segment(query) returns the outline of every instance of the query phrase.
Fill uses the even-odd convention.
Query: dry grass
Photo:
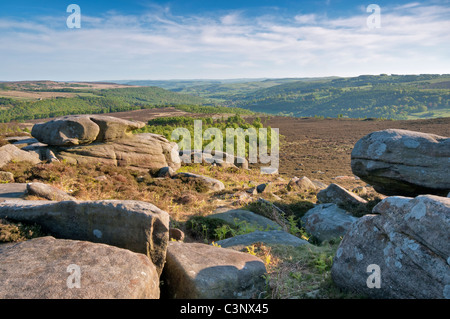
[[[364,296],[355,295],[341,290],[334,284],[331,278],[330,272],[334,255],[338,247],[338,243],[324,243],[320,246],[306,245],[296,247],[280,245],[272,245],[270,248],[271,259],[277,261],[268,268],[267,282],[269,287],[266,297],[270,299],[318,299],[364,298]]]
[[[18,242],[28,240],[33,238],[45,236],[47,234],[43,231],[39,225],[32,225],[21,223],[16,223],[8,221],[4,219],[0,219],[0,243],[14,242]]]

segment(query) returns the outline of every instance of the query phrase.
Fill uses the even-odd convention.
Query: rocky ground
[[[41,264],[38,251],[51,252],[53,248],[73,254],[81,251],[87,256],[98,253],[98,263],[88,258],[78,262],[111,268],[118,276],[104,286],[95,278],[95,268],[89,274],[89,289],[82,292],[86,298],[95,298],[100,290],[116,298],[344,298],[376,297],[387,298],[447,298],[448,278],[440,275],[448,272],[448,247],[423,239],[437,237],[448,243],[445,232],[449,220],[450,204],[445,196],[416,197],[424,187],[412,188],[411,199],[398,202],[393,201],[354,174],[352,167],[356,160],[354,149],[356,143],[369,133],[394,127],[449,137],[450,119],[411,121],[389,121],[334,119],[300,119],[280,117],[262,118],[266,125],[279,129],[283,137],[280,154],[280,175],[262,175],[257,167],[236,167],[207,163],[179,166],[168,159],[174,145],[148,134],[136,136],[128,133],[136,125],[127,121],[89,116],[70,120],[72,124],[53,122],[32,131],[38,142],[29,136],[4,138],[0,167],[1,173],[0,202],[0,242],[0,253],[5,257],[0,265],[9,283],[0,295],[6,298],[36,298],[38,293],[20,290],[20,286],[31,286],[46,273],[37,271],[31,281],[21,282],[25,270],[32,274],[33,268],[12,267],[17,260],[33,260],[33,264],[49,273],[67,261],[59,257]],[[415,182],[425,184],[427,173],[412,177],[411,171],[403,172],[401,164],[423,170],[423,162],[411,163],[406,160],[423,153],[433,170],[436,193],[448,193],[448,139],[393,131],[386,140],[376,135],[363,145],[366,169],[378,190],[384,190],[393,176],[382,172],[397,172],[395,183],[407,188]],[[366,287],[368,255],[389,272],[390,284],[401,288],[378,290],[375,295]],[[422,281],[422,274],[432,279],[433,289],[420,288],[420,293],[415,294],[416,285],[402,286],[394,275],[401,267],[402,280],[414,272],[414,281]],[[364,235],[370,227],[379,229],[371,235],[375,238],[389,238],[378,242],[378,249],[385,252],[385,257],[370,253],[372,237]],[[45,298],[59,298],[66,285],[56,284],[57,290],[45,290]],[[118,248],[114,268],[103,258]],[[400,162],[380,155],[401,152]],[[404,223],[400,216],[409,214],[419,223]],[[127,258],[134,261],[125,267],[116,267]],[[373,171],[371,162],[376,162],[384,169]],[[135,270],[148,275],[128,277]],[[401,148],[390,140],[400,140],[406,149]],[[48,278],[49,282],[61,280],[64,276]],[[356,266],[361,272],[360,276],[352,276]],[[431,272],[415,272],[416,266]],[[61,132],[51,138],[46,132]],[[156,286],[159,277],[166,286]],[[440,212],[438,219],[432,216],[436,210]],[[375,211],[379,218],[368,218]],[[426,186],[427,191],[434,191],[433,187]],[[440,266],[432,271],[431,264]],[[121,277],[119,270],[129,275]],[[403,189],[397,187],[400,196]]]

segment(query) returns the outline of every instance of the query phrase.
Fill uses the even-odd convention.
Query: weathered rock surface
[[[61,147],[55,150],[57,158],[74,164],[81,163],[90,163],[95,162],[110,165],[146,170],[155,168],[170,167],[175,171],[181,167],[181,163],[178,156],[178,144],[170,142],[161,135],[149,133],[143,133],[105,143],[94,143],[86,145],[67,147]]]
[[[422,194],[432,194],[444,196],[450,191],[450,138],[436,135],[397,129],[389,129],[371,133],[359,140],[355,145],[351,155],[351,165],[353,173],[374,187],[377,192],[388,195],[416,196]]]
[[[281,229],[281,226],[269,219],[263,216],[259,215],[247,210],[236,209],[234,210],[228,210],[223,212],[212,214],[205,217],[210,218],[214,218],[221,219],[229,223],[234,224],[238,224],[244,222],[249,226],[254,227],[257,229],[266,230],[272,230]]]
[[[222,240],[215,242],[219,245],[224,248],[231,248],[235,250],[241,250],[247,246],[261,242],[267,244],[278,244],[283,245],[298,246],[308,244],[308,242],[286,232],[281,230],[272,230],[270,231],[257,231],[242,235],[240,235]]]
[[[450,233],[450,199],[431,195],[423,195],[415,198],[399,197],[389,197],[380,202],[373,210],[376,215],[366,215],[353,224],[349,231],[344,237],[337,251],[332,268],[332,277],[335,283],[340,287],[362,293],[375,298],[450,298]],[[378,265],[380,270],[380,288],[368,288],[367,284],[370,273],[367,269],[369,265]]]
[[[320,191],[317,195],[317,199],[322,203],[333,203],[339,205],[353,204],[356,205],[363,204],[367,204],[366,200],[353,193],[348,191],[339,185],[332,183],[325,189]]]
[[[40,162],[40,159],[38,154],[31,152],[24,151],[11,144],[8,144],[0,147],[0,168],[11,162],[29,162],[33,164],[36,164]]]
[[[168,298],[201,299],[239,299],[258,298],[265,288],[265,282],[263,275],[267,272],[264,263],[258,258],[249,254],[198,243],[192,243],[170,242],[167,253],[167,260],[161,277],[163,282],[161,295]]]
[[[145,123],[141,122],[129,121],[109,116],[93,115],[71,115],[59,118],[43,123],[38,123],[33,126],[31,134],[41,142],[53,146],[65,146],[87,144],[95,142],[108,142],[132,136],[131,131],[145,126]]]
[[[41,183],[35,182],[33,183],[28,183],[27,186],[27,191],[29,195],[32,195],[44,198],[53,201],[55,201],[76,200],[77,199],[69,195],[65,192],[53,186]]]
[[[172,177],[178,179],[193,180],[197,180],[204,184],[208,189],[210,191],[220,191],[224,189],[225,189],[224,183],[216,179],[206,176],[196,174],[192,173],[179,173],[175,175]]]
[[[68,201],[54,202],[32,201],[0,202],[0,218],[7,218],[11,220],[40,224],[47,232],[58,238],[83,240],[111,245],[148,255],[155,265],[159,274],[162,270],[169,238],[169,217],[168,213],[149,203],[137,201],[103,200],[105,201]]]
[[[0,245],[0,299],[142,299],[147,298],[158,299],[160,295],[159,286],[159,276],[154,265],[145,255],[131,252],[131,251],[103,244],[61,239],[56,239],[52,237],[42,237],[23,242]],[[74,272],[79,270],[79,274]]]
[[[321,204],[309,210],[302,218],[303,226],[307,232],[312,235],[321,242],[324,241],[338,238],[345,235],[351,225],[358,219],[339,207],[335,204],[330,203],[328,204]]]

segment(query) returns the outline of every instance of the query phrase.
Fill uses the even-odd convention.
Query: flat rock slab
[[[237,225],[241,223],[245,223],[249,226],[255,227],[256,229],[263,230],[280,230],[281,226],[269,219],[263,216],[259,215],[247,210],[236,209],[234,210],[230,210],[206,216],[209,218],[216,218],[221,219],[232,224]]]
[[[103,200],[105,201],[63,201],[59,202],[49,201],[8,201],[0,203],[0,217],[15,221],[35,223],[43,227],[46,232],[58,238],[80,240],[102,243],[127,249],[136,252],[146,254],[153,262],[160,273],[164,264],[166,251],[169,238],[169,217],[168,213],[149,203],[138,201]]]
[[[0,299],[108,299],[112,298],[123,299],[158,299],[160,295],[159,286],[159,276],[154,265],[145,255],[132,252],[128,250],[102,244],[80,241],[57,239],[49,236],[34,239],[23,242],[0,245]]]
[[[204,244],[192,243],[170,242],[167,253],[167,261],[162,276],[163,283],[161,294],[165,298],[194,299],[239,299],[258,298],[265,289],[265,281],[263,275],[267,272],[264,263],[258,258],[249,254]]]
[[[27,184],[25,183],[7,183],[5,184],[0,184],[0,202],[10,200],[23,200],[24,198],[27,194]]]
[[[302,245],[309,244],[308,242],[288,233],[281,230],[273,230],[269,231],[257,231],[250,233],[229,238],[215,242],[219,245],[224,248],[230,248],[236,250],[241,250],[250,245],[258,243],[287,245],[294,246],[298,246]]]

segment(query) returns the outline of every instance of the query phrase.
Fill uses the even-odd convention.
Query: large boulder
[[[374,214],[364,216],[354,223],[343,239],[336,253],[331,271],[334,282],[340,287],[376,298],[450,298],[450,231],[450,199],[431,195],[423,195],[415,198],[401,197],[388,197],[378,204],[373,210]]]
[[[374,187],[377,192],[387,195],[416,196],[422,194],[433,194],[445,197],[450,190],[450,180],[449,176],[450,164],[450,138],[436,135],[397,129],[390,129],[371,133],[360,139],[355,145],[351,155],[351,165],[353,173]]]
[[[64,146],[88,144],[95,142],[107,142],[131,136],[131,131],[146,126],[143,122],[130,121],[108,116],[94,115],[71,115],[59,118],[43,123],[38,123],[33,126],[31,134],[38,140],[43,143],[54,146]]]
[[[258,258],[252,255],[209,245],[197,243],[170,242],[167,253],[167,259],[162,276],[163,283],[161,293],[163,297],[182,299],[240,299],[259,298],[261,293],[265,291],[265,282],[264,277],[266,270],[264,263]]]
[[[149,133],[132,134],[132,131],[146,125],[142,122],[125,120],[109,116],[93,115],[73,115],[55,119],[45,123],[35,124],[32,130],[32,135],[41,142],[38,146],[31,145],[27,147],[40,155],[43,160],[64,160],[69,163],[76,164],[97,163],[130,168],[145,171],[149,169],[157,169],[168,166],[175,170],[181,167],[177,144],[169,141],[161,135]]]
[[[56,157],[60,160],[64,160],[70,163],[77,164],[82,163],[102,163],[102,164],[146,170],[151,169],[158,169],[164,167],[170,167],[175,171],[181,167],[181,163],[178,154],[178,144],[170,142],[164,137],[157,134],[147,133],[143,133],[105,143],[93,143],[88,145],[84,145],[68,147],[60,147],[55,149]]]
[[[11,162],[29,162],[33,164],[40,163],[40,159],[38,154],[31,152],[24,151],[11,144],[8,144],[0,147],[0,168]]]
[[[358,219],[346,211],[340,208],[335,204],[330,203],[328,204],[321,204],[309,210],[302,218],[302,224],[306,231],[321,242],[323,241],[340,238],[346,234],[351,225]]]
[[[11,220],[39,224],[50,234],[58,238],[82,240],[112,245],[148,255],[160,273],[164,264],[167,246],[169,239],[169,217],[168,213],[149,203],[136,201],[104,200],[102,201],[63,201],[59,202],[37,201],[6,201],[0,203],[0,218],[7,218]]]
[[[0,245],[0,299],[135,299],[158,299],[160,295],[159,286],[159,276],[154,265],[145,255],[132,252],[128,250],[102,244],[79,241],[42,237],[23,242]]]

